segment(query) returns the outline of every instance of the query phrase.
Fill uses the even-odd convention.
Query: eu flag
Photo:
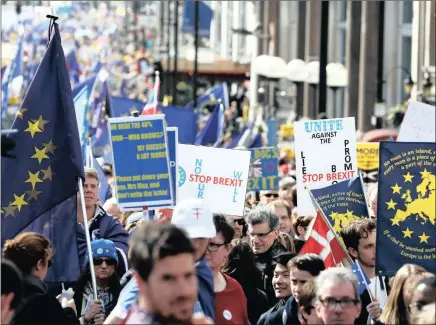
[[[35,231],[43,234],[51,240],[57,253],[52,257],[54,262],[45,280],[49,282],[65,282],[77,280],[79,273],[79,259],[76,238],[78,177],[84,178],[84,173],[80,145],[71,89],[59,32],[58,24],[53,23],[54,32],[42,61],[28,90],[12,127],[19,131],[8,136],[17,144],[10,152],[15,158],[2,157],[2,192],[1,199],[2,225],[2,243],[23,231]]]
[[[221,99],[225,109],[229,107],[229,99],[227,85],[226,83],[221,83],[211,88],[207,89],[205,93],[197,98],[197,108],[203,109],[208,105],[214,105]],[[185,108],[193,110],[193,102],[189,102]]]
[[[218,103],[215,108],[213,112],[209,118],[205,126],[197,137],[195,143],[196,145],[211,146],[217,146],[221,142],[223,137],[224,119],[224,110],[222,104]]]
[[[366,289],[371,283],[368,277],[361,268],[358,261],[356,259],[356,261],[352,266],[352,268],[351,268],[356,277],[357,277],[359,286],[359,295],[362,295],[363,293]]]
[[[352,221],[368,217],[368,211],[360,177],[354,177],[354,178],[337,183],[323,188],[311,190],[312,194],[328,219],[334,230],[337,234]]]
[[[132,99],[125,97],[111,96],[110,98],[112,105],[112,113],[111,117],[131,116],[131,113],[135,111],[141,112],[146,103],[143,102],[138,100]]]
[[[436,274],[436,263],[435,200],[436,143],[386,142],[381,142],[380,147],[377,220],[376,271],[378,275],[393,276],[401,266],[407,263],[417,264]]]
[[[96,157],[101,157],[107,155],[111,153],[111,149],[109,133],[108,126],[108,116],[110,116],[111,108],[111,104],[107,82],[108,81],[104,81],[102,85],[101,93],[98,97],[93,103],[93,109],[89,109],[92,111],[91,125],[90,123],[89,133],[91,137],[91,144],[93,152]]]

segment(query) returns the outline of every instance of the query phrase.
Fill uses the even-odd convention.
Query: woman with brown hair
[[[387,304],[381,315],[379,323],[388,324],[410,324],[409,305],[413,288],[420,280],[424,278],[427,273],[423,267],[413,264],[405,264],[400,268],[392,279],[390,284],[391,290],[389,295]]]
[[[13,320],[14,324],[54,324],[77,323],[75,312],[75,307],[73,299],[62,307],[57,298],[47,295],[47,285],[43,282],[52,263],[52,259],[54,252],[52,245],[49,240],[39,233],[27,232],[20,234],[13,239],[6,241],[3,250],[3,257],[13,262],[19,268],[23,275],[23,300],[21,304],[17,309],[16,314]]]

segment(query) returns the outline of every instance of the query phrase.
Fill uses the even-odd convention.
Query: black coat
[[[56,298],[47,294],[47,286],[38,278],[31,275],[26,275],[23,280],[23,300],[21,305],[17,308],[17,312],[12,321],[13,324],[78,324],[75,312],[72,308],[63,308]]]

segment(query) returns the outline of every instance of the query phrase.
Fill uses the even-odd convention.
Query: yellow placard
[[[294,135],[294,125],[288,124],[282,124],[280,127],[280,132],[282,137],[293,137]]]
[[[379,165],[379,143],[366,143],[359,142],[357,145],[357,164],[359,169],[362,170],[367,171],[371,170],[378,169]]]

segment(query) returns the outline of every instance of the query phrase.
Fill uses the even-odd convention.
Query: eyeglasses
[[[269,198],[271,197],[278,198],[279,196],[279,194],[277,193],[267,193],[265,194],[264,195],[264,196]]]
[[[207,249],[211,252],[217,252],[221,246],[223,246],[227,244],[225,243],[220,244],[216,243],[212,243],[212,242],[208,244],[208,248]]]
[[[53,264],[53,260],[51,259],[49,260],[48,261],[48,267],[49,269],[52,265]]]
[[[102,265],[104,261],[105,263],[106,261],[106,265],[111,266],[116,264],[116,261],[113,259],[108,259],[94,258],[93,261],[94,265],[97,266]]]
[[[409,305],[409,309],[412,313],[419,312],[420,312],[425,305],[425,303],[419,302],[419,301]]]
[[[251,238],[257,237],[259,239],[265,239],[274,229],[270,230],[269,232],[265,233],[248,233],[248,236]]]
[[[245,224],[245,220],[243,219],[237,219],[233,220],[234,223],[239,225],[243,225]]]
[[[334,310],[338,304],[344,309],[350,308],[350,307],[355,305],[360,301],[348,298],[338,299],[337,299],[329,297],[324,299],[320,299],[320,301],[324,307],[330,310]]]

